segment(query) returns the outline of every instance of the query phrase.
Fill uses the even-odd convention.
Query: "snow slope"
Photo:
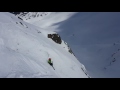
[[[52,31],[55,31],[60,34],[60,36],[69,44],[72,49],[75,55],[78,59],[80,62],[84,64],[87,70],[89,75],[92,77],[120,77],[120,67],[119,69],[120,61],[120,34],[119,36],[120,30],[120,13],[118,12],[63,12],[55,13],[57,12],[52,12],[43,19],[39,20],[35,21],[37,22],[32,22],[32,20],[29,22],[31,23],[42,28]]]
[[[36,22],[36,21],[44,19],[45,17],[51,13],[52,12],[21,12],[18,14],[16,14],[16,16],[22,19],[27,22],[31,23],[32,20],[32,23]]]
[[[120,46],[120,34],[119,36],[120,30],[120,13],[118,12],[81,12],[73,15],[73,16],[66,20],[62,22],[54,24],[59,26],[58,29],[61,32],[58,32],[65,41],[69,44],[77,58],[81,61],[80,62],[84,64],[88,72],[88,73],[91,77],[104,78],[116,78],[120,77],[120,67],[119,69],[120,61],[120,50],[119,52]]]
[[[19,17],[23,19],[23,21],[30,23],[41,28],[47,29],[47,30],[51,31],[55,31],[56,30],[58,26],[52,26],[56,23],[58,23],[62,21],[66,20],[70,17],[76,13],[77,12],[43,12],[45,13],[41,12],[27,12],[27,14],[22,13],[15,15],[18,17]],[[42,16],[39,15],[39,17],[33,17],[34,14],[38,13],[36,14],[42,14]],[[26,21],[26,18],[30,18],[28,19]],[[25,15],[22,15],[23,14]]]
[[[13,15],[9,13],[5,12],[0,12],[0,57],[0,77],[3,78],[86,78],[89,76],[85,73],[86,71],[84,65],[83,65],[71,54],[62,47],[66,45],[62,43],[62,45],[58,44],[51,40],[52,39],[47,38],[47,34],[49,33],[53,33],[55,32],[45,30],[33,25],[23,21],[17,18]],[[55,67],[55,71],[47,62],[47,61],[49,57],[52,58],[54,69]]]

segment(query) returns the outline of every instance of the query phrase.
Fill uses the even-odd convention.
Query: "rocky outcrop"
[[[48,38],[50,38],[55,42],[59,44],[63,43],[62,42],[60,35],[56,34],[48,34]],[[67,45],[68,49],[68,53],[69,52],[75,56],[72,50],[66,42],[63,42]]]
[[[75,55],[69,45],[65,42],[63,42],[67,45],[68,49],[68,53],[69,52],[75,56]]]
[[[62,42],[61,37],[57,34],[48,34],[48,38],[50,38],[55,42],[59,44],[63,43]]]

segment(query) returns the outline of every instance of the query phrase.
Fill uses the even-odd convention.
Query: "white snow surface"
[[[47,38],[47,34],[50,33],[54,33],[54,32],[44,28],[47,24],[42,26],[41,28],[31,24],[23,21],[19,19],[13,15],[9,13],[5,12],[0,12],[0,78],[88,78],[88,75],[85,74],[86,70],[83,64],[80,63],[75,56],[70,53],[65,49],[63,47],[67,46],[62,42],[62,44],[58,44],[51,40],[52,39]],[[55,70],[47,63],[47,61],[49,57],[52,59]]]
[[[49,31],[53,31],[57,32],[61,36],[64,41],[68,43],[72,49],[73,52],[80,62],[84,64],[83,69],[85,65],[86,70],[87,68],[87,72],[91,77],[104,78],[116,78],[120,77],[120,67],[119,69],[120,63],[120,12],[52,12],[45,16],[45,18],[37,19],[33,18],[25,22],[28,22],[32,24],[41,28],[43,28]],[[64,48],[67,50],[67,47]],[[36,21],[32,20],[35,19]]]

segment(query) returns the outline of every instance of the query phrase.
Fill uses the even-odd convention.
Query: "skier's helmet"
[[[51,60],[51,58],[48,59]]]

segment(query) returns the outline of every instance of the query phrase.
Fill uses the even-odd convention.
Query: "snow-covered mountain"
[[[120,30],[120,13],[118,12],[51,12],[53,13],[49,13],[49,15],[43,16],[46,18],[42,18],[33,20],[33,18],[28,20],[25,20],[25,19],[21,17],[23,20],[41,28],[45,29],[49,31],[54,31],[58,33],[70,46],[75,55],[78,59],[80,62],[84,64],[87,70],[89,75],[92,77],[120,77],[120,72],[119,74],[120,69],[119,67],[120,63],[119,58],[120,60],[120,34],[119,36]]]
[[[49,12],[22,12],[14,14],[18,17],[18,18],[23,20],[27,22],[32,22],[30,21],[35,22],[44,18],[51,13]]]
[[[83,64],[80,63],[77,59],[72,53],[71,53],[67,51],[71,49],[67,46],[67,43],[62,40],[61,44],[59,44],[55,42],[50,38],[48,38],[48,34],[53,34],[57,33],[46,29],[41,28],[29,23],[25,22],[19,18],[18,18],[14,15],[10,13],[4,12],[0,12],[0,58],[0,77],[3,78],[87,78],[89,77],[85,68]],[[55,70],[47,63],[48,58],[51,58],[53,62],[53,67],[54,65]]]

